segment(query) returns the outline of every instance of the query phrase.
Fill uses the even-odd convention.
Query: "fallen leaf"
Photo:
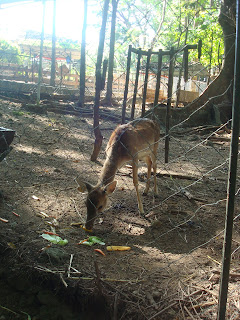
[[[12,249],[16,249],[16,245],[14,243],[10,242],[7,243],[10,248]]]
[[[55,244],[57,244],[63,246],[67,244],[68,242],[68,240],[67,239],[63,239],[60,237],[59,236],[46,234],[45,233],[41,235],[41,237]]]

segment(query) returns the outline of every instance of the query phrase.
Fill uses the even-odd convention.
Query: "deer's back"
[[[123,162],[130,160],[136,156],[140,159],[147,155],[153,150],[153,146],[159,141],[160,131],[158,124],[154,121],[149,119],[137,119],[127,124],[121,125],[116,128],[112,134],[109,140],[106,150],[107,156],[113,158],[119,159],[120,157]]]

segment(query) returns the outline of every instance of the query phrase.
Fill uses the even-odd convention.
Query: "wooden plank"
[[[188,91],[184,90],[180,90],[179,93],[179,102],[184,103],[189,103],[196,99],[199,95],[199,93],[197,92]]]

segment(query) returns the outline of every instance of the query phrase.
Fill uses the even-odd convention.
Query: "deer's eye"
[[[104,207],[102,205],[98,207],[98,210],[100,210]]]

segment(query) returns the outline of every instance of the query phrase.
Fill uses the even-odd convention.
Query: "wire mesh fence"
[[[18,95],[19,100],[7,99],[23,92],[31,94],[36,92],[39,58],[39,48],[32,46],[21,48],[21,53],[9,56],[5,49],[0,52],[1,101],[0,108],[1,126],[15,130],[16,134],[12,144],[14,148],[0,164],[1,180],[1,222],[4,226],[0,230],[3,240],[0,245],[22,259],[23,263],[42,273],[58,275],[63,286],[78,286],[89,294],[95,293],[96,287],[101,294],[112,302],[110,312],[124,319],[216,319],[224,228],[230,136],[229,123],[187,128],[186,124],[192,115],[170,130],[169,162],[165,163],[164,153],[165,131],[163,119],[158,120],[161,134],[157,154],[157,182],[159,194],[154,196],[152,175],[150,179],[150,193],[142,196],[144,215],[139,215],[131,165],[121,167],[116,174],[117,188],[109,197],[109,201],[106,211],[98,214],[94,226],[94,233],[108,246],[129,246],[132,250],[124,252],[106,252],[106,246],[96,245],[92,248],[102,249],[106,256],[100,256],[83,242],[87,237],[84,229],[74,226],[78,223],[84,225],[86,221],[86,194],[78,193],[76,177],[93,185],[97,184],[106,157],[105,149],[112,132],[121,121],[123,95],[126,76],[126,66],[119,63],[115,71],[113,85],[113,97],[117,102],[109,106],[100,106],[100,128],[104,137],[101,152],[96,162],[91,162],[90,158],[95,138],[92,115],[95,86],[95,70],[96,56],[90,45],[87,56],[86,96],[91,96],[90,101],[86,101],[84,111],[77,108],[75,103],[79,89],[79,52],[59,49],[56,68],[56,86],[48,91],[50,80],[51,52],[47,46],[44,50],[42,87],[49,93],[75,93],[71,101],[53,95],[45,102],[41,112],[26,108],[25,97]],[[236,197],[236,214],[234,220],[232,267],[230,275],[227,319],[238,320],[240,311],[239,298],[240,294],[239,285],[239,194],[240,186],[238,181]],[[192,64],[189,80],[185,81],[180,76],[180,90],[198,94],[206,90],[208,73],[200,64]],[[46,232],[52,232],[69,241],[58,255],[50,250],[45,240],[38,236]],[[147,85],[149,94],[146,111],[150,113],[156,108],[151,90],[155,90],[157,73],[152,63]],[[146,61],[142,60],[137,96],[136,120],[141,114]],[[135,80],[136,60],[132,59],[130,79],[126,116],[127,122],[131,116],[131,106]],[[169,60],[162,69],[160,90],[161,102],[167,102],[168,71]],[[177,97],[177,88],[182,60],[177,55],[172,100],[174,108]],[[147,179],[146,166],[141,164],[138,171],[139,189],[143,192]],[[10,81],[14,87],[4,87]],[[106,93],[105,88],[101,93],[103,99]],[[183,104],[191,101],[183,98]],[[15,81],[21,81],[21,88]],[[201,107],[194,114],[201,111]]]
[[[107,282],[119,292],[121,299],[130,304],[130,308],[125,310],[122,317],[133,317],[133,312],[139,312],[149,318],[178,316],[181,318],[190,316],[211,319],[216,316],[219,277],[224,224],[230,136],[222,126],[208,133],[209,128],[180,129],[171,133],[170,148],[170,160],[168,164],[164,164],[164,133],[160,139],[157,160],[157,182],[160,196],[155,197],[152,191],[147,196],[143,196],[144,216],[139,215],[130,166],[121,168],[116,175],[117,189],[110,197],[110,203],[105,213],[98,215],[94,227],[96,233],[107,245],[128,245],[133,249],[126,254],[108,254],[106,260],[98,259],[104,290]],[[91,293],[93,283],[83,279],[96,276],[92,262],[94,252],[75,244],[86,238],[85,232],[81,229],[74,229],[71,223],[85,223],[86,219],[85,195],[78,193],[75,178],[80,178],[94,185],[98,180],[105,157],[104,150],[109,137],[118,122],[102,117],[101,128],[104,133],[104,145],[97,164],[89,160],[94,140],[92,118],[51,112],[41,115],[26,111],[17,103],[1,100],[1,122],[2,126],[14,129],[17,133],[13,144],[14,148],[5,160],[1,162],[1,188],[3,195],[1,206],[1,217],[9,221],[9,226],[0,230],[9,243],[13,242],[17,249],[17,253],[24,257],[24,263],[31,264],[45,272],[49,270],[57,274],[64,272],[63,266],[57,264],[47,250],[41,251],[45,242],[38,237],[44,230],[56,232],[70,241],[62,265],[68,265],[68,254],[75,254],[71,265],[82,274],[78,280],[84,288],[88,287]],[[239,312],[239,287],[236,278],[239,271],[239,214],[234,219],[234,229],[232,263],[232,273],[230,280],[228,319],[237,319]],[[139,187],[142,192],[146,181],[146,170],[142,165],[139,169]],[[74,279],[76,275],[72,268],[68,279]],[[239,200],[237,192],[236,204],[238,213]],[[14,216],[13,212],[19,214],[21,218]]]

